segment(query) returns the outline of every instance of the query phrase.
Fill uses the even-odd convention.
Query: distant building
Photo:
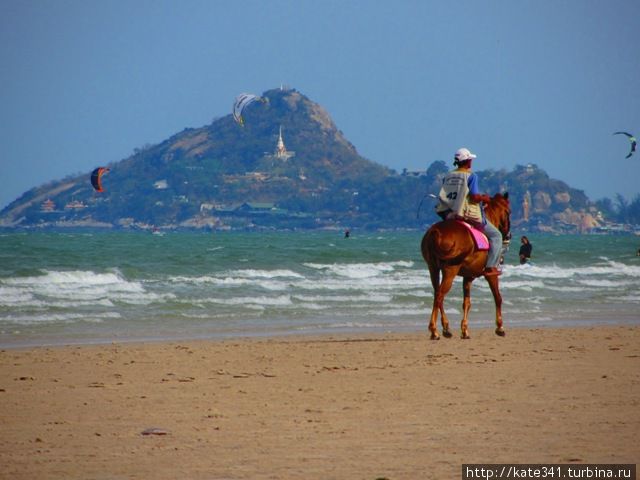
[[[402,172],[402,176],[406,176],[421,177],[426,175],[426,171],[424,170],[420,170],[410,171],[406,168],[404,168]]]
[[[65,210],[71,210],[73,209],[78,210],[86,208],[86,206],[83,202],[76,200],[74,200],[69,202],[64,206]]]
[[[239,212],[264,212],[273,210],[276,208],[274,203],[266,202],[245,202],[235,209]]]
[[[260,181],[265,181],[269,179],[270,177],[271,176],[267,173],[263,172],[248,172],[245,176],[253,180]]]
[[[217,209],[218,208],[218,204],[214,203],[201,203],[200,207],[200,211],[201,213],[205,212],[209,212]]]
[[[41,205],[41,211],[44,212],[51,212],[55,211],[56,206],[54,202],[50,199],[46,199]]]

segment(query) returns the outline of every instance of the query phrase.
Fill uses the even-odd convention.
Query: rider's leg
[[[502,249],[502,235],[500,231],[493,225],[489,221],[488,220],[484,226],[484,232],[487,236],[490,244],[490,248],[488,253],[486,265],[487,268],[496,268],[499,262]]]

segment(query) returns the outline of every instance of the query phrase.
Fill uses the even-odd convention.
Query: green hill
[[[243,112],[244,126],[239,125],[230,114],[203,127],[186,129],[163,142],[137,151],[127,159],[106,165],[110,170],[103,178],[104,192],[95,192],[89,181],[90,173],[53,182],[31,189],[0,212],[0,225],[18,227],[97,226],[115,228],[304,228],[347,227],[376,228],[421,227],[435,220],[431,205],[426,200],[417,219],[418,206],[426,193],[437,193],[441,175],[448,167],[442,162],[435,162],[424,173],[402,175],[362,157],[337,127],[324,109],[296,90],[275,89],[262,93],[262,100],[249,104]],[[480,171],[483,188],[489,192],[510,190],[514,203],[514,216],[522,218],[519,199],[532,194],[531,222],[554,223],[553,215],[569,210],[586,212],[591,206],[584,194],[548,177],[544,172],[534,167],[518,167],[512,172]],[[277,153],[280,134],[287,151]]]

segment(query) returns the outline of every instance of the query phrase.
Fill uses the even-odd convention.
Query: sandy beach
[[[472,331],[472,340],[448,339],[429,341],[427,333],[355,335],[53,347],[0,350],[0,478],[5,479],[419,479],[459,479],[462,463],[636,463],[640,457],[640,326],[572,328],[509,329],[505,338],[496,337],[490,329]]]

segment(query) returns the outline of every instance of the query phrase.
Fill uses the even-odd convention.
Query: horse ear
[[[506,200],[508,200],[509,196],[509,193],[507,192],[505,192],[504,195],[503,195]]]

